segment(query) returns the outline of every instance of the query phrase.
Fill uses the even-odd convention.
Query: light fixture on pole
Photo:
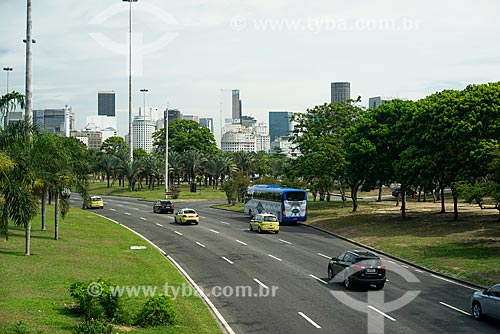
[[[129,115],[129,151],[130,161],[133,162],[133,146],[132,123],[132,2],[136,2],[139,0],[121,0],[124,2],[129,2],[129,74],[128,72],[129,79]]]
[[[13,71],[13,68],[9,67],[4,67],[3,70],[7,72],[7,79],[6,88],[6,92],[9,93],[9,72]]]
[[[139,91],[143,93],[143,111],[142,113],[144,117],[145,114],[145,106],[146,94],[149,90],[144,88],[143,89],[139,89],[141,90]]]

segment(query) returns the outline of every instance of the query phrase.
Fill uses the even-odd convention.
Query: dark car
[[[392,191],[392,196],[395,197],[399,197],[401,193],[401,188],[394,188]],[[416,193],[416,192],[410,189],[409,188],[406,192],[406,196],[413,197],[415,197]]]
[[[174,211],[174,205],[171,201],[167,200],[158,200],[153,206],[153,212],[156,213],[173,213]]]
[[[380,258],[376,255],[370,252],[364,251],[347,251],[332,259],[331,259],[328,265],[328,277],[330,281],[343,282],[346,288],[350,289],[353,285],[362,285],[366,286],[371,285],[375,285],[377,289],[382,289],[386,281],[386,270]]]
[[[471,308],[473,317],[477,320],[481,320],[484,316],[488,316],[500,320],[500,284],[497,284],[486,290],[474,292],[471,298]]]

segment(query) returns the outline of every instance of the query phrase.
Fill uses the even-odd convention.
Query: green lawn
[[[171,286],[180,286],[188,283],[167,259],[145,241],[126,229],[96,215],[92,212],[71,208],[70,213],[60,225],[60,240],[54,241],[52,224],[48,225],[48,231],[41,232],[39,219],[34,220],[31,245],[32,256],[24,256],[24,232],[17,228],[11,228],[9,241],[0,241],[0,267],[2,288],[0,290],[0,333],[14,333],[13,326],[21,320],[35,333],[71,333],[72,327],[81,321],[70,312],[72,301],[69,294],[69,285],[74,282],[100,278],[112,280],[118,286],[144,286],[148,285],[162,287],[167,283]],[[119,333],[126,332],[146,334],[151,333],[222,333],[202,299],[194,297],[177,297],[173,302],[178,314],[179,321],[176,326],[153,329],[121,328]],[[136,312],[144,301],[144,296],[127,298],[124,302],[129,312]],[[131,245],[138,246],[147,246],[146,250],[130,250]],[[48,216],[52,222],[53,206],[49,206]]]

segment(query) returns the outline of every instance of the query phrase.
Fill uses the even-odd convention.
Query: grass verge
[[[69,294],[69,286],[74,282],[100,278],[112,280],[114,284],[121,286],[148,286],[155,287],[162,293],[165,283],[176,288],[188,283],[167,259],[145,241],[129,231],[91,212],[73,208],[60,226],[60,240],[53,240],[53,226],[49,222],[48,231],[40,231],[41,223],[39,217],[33,221],[33,227],[31,243],[32,256],[24,256],[24,230],[17,228],[11,228],[9,241],[0,241],[0,270],[2,277],[2,288],[0,292],[0,333],[15,333],[14,328],[21,320],[31,331],[27,333],[49,334],[71,333],[73,327],[82,320],[71,313],[72,301]],[[196,296],[184,297],[179,296],[172,301],[178,315],[178,324],[171,327],[161,327],[153,329],[117,327],[115,333],[165,334],[170,333],[221,333],[219,326],[202,300]],[[128,312],[135,313],[141,308],[146,297],[140,292],[137,297],[122,297]],[[53,215],[53,206],[49,206],[48,216],[51,223]],[[146,246],[144,250],[131,250],[129,246]]]

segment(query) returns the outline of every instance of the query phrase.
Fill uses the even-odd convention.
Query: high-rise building
[[[348,82],[332,82],[331,85],[331,103],[347,102],[351,98],[350,95],[350,83]]]
[[[41,130],[48,132],[54,132],[62,135],[66,135],[67,129],[67,123],[69,127],[69,130],[73,130],[74,124],[74,115],[71,111],[71,107],[66,109],[53,109],[33,110],[33,123],[37,125]]]
[[[156,129],[156,122],[152,120],[149,116],[135,116],[133,122],[132,126],[133,132],[133,148],[140,148],[144,149],[147,153],[151,153],[153,146],[153,134]]]
[[[243,116],[242,114],[240,124],[243,126],[250,127],[254,127],[257,122],[257,121],[254,117],[250,116]]]
[[[373,97],[369,98],[369,108],[376,108],[383,104],[392,102],[395,98],[393,97],[383,97],[379,96],[377,97]]]
[[[177,109],[168,109],[168,122],[170,123],[175,120],[178,119],[182,119],[182,112]]]
[[[209,129],[212,134],[214,134],[214,122],[213,118],[200,118],[199,121],[201,127],[205,127]]]
[[[106,116],[110,116],[114,117],[115,115],[115,92],[113,91],[100,91],[102,92],[98,92],[98,115]]]
[[[199,123],[199,116],[195,115],[182,115],[182,119],[184,120],[188,120],[197,121],[195,122]]]
[[[233,123],[237,123],[236,119],[237,120],[241,120],[242,116],[242,105],[240,97],[240,92],[238,89],[234,89],[233,91],[232,89],[232,115]]]
[[[292,117],[293,113],[286,111],[270,111],[269,114],[269,130],[270,140],[273,141],[282,136],[289,136],[293,130],[293,126]]]
[[[71,137],[75,137],[76,138],[85,144],[89,149],[93,149],[100,150],[103,140],[103,133],[100,131],[71,131],[70,133]]]

